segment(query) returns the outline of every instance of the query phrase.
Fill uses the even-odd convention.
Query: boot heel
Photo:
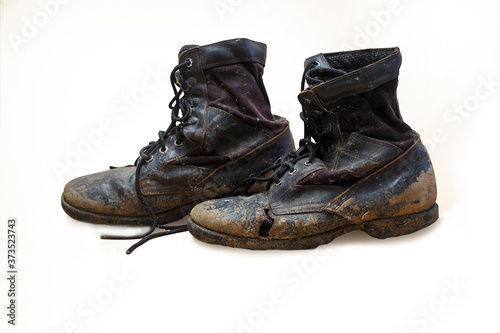
[[[363,224],[361,229],[374,238],[384,239],[390,237],[394,237],[409,234],[429,226],[437,220],[439,216],[439,210],[436,202],[433,206],[426,211],[409,215],[385,219],[380,219],[367,222]]]

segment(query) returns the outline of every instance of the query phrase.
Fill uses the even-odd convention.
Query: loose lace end
[[[132,252],[140,246],[152,239],[164,236],[173,234],[187,231],[188,229],[187,225],[180,225],[182,226],[170,227],[171,226],[159,227],[165,229],[169,229],[166,231],[153,234],[152,234],[143,238],[139,241],[130,247],[126,252],[127,255],[131,254]]]

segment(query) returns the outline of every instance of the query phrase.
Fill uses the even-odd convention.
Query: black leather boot
[[[270,189],[264,193],[207,201],[193,208],[188,225],[190,232],[198,239],[210,243],[253,249],[291,249],[314,248],[352,230],[363,230],[375,238],[392,237],[411,233],[429,225],[438,219],[437,192],[433,168],[429,156],[418,135],[401,118],[396,95],[401,56],[398,47],[316,55],[306,60],[303,81],[307,80],[310,86],[298,95],[303,108],[301,116],[305,123],[305,136],[296,152],[285,154],[275,166],[272,177],[252,177],[244,185],[248,186],[257,181],[271,181]]]
[[[286,119],[272,115],[262,77],[266,56],[266,48],[264,44],[245,39],[235,39],[204,46],[189,45],[182,48],[179,55],[179,64],[172,70],[171,81],[175,95],[170,104],[172,111],[172,122],[166,131],[160,131],[158,140],[144,147],[134,165],[110,170],[74,179],[66,185],[62,197],[62,205],[67,214],[76,219],[93,223],[135,225],[151,225],[151,231],[131,238],[140,238],[151,233],[156,226],[172,222],[188,214],[193,205],[208,199],[221,197],[226,194],[238,183],[274,163],[278,157],[294,149],[293,139]],[[266,189],[262,186],[251,189],[256,192]]]

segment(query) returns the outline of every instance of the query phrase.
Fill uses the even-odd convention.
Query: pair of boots
[[[172,121],[167,130],[159,132],[159,138],[142,149],[134,164],[78,178],[68,183],[62,196],[62,205],[67,214],[76,219],[94,223],[151,226],[148,232],[132,237],[103,236],[103,238],[140,239],[127,253],[152,238],[189,229],[192,235],[204,242],[251,249],[295,249],[314,248],[352,230],[362,230],[377,239],[407,234],[428,226],[438,218],[435,176],[429,156],[418,135],[402,120],[396,96],[401,56],[398,48],[373,49],[317,55],[306,59],[301,92],[298,97],[302,107],[301,118],[304,122],[304,136],[296,151],[287,120],[271,114],[269,101],[262,79],[266,55],[266,45],[246,39],[235,39],[204,46],[186,45],[179,52],[179,64],[175,66],[170,77],[175,96],[169,105],[172,111]],[[170,222],[180,219],[190,213],[187,226],[168,226]],[[158,227],[166,231],[152,233]]]

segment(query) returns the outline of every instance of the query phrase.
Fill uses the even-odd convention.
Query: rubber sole
[[[84,210],[80,208],[71,205],[65,200],[63,194],[61,197],[61,203],[64,211],[71,217],[77,220],[96,224],[117,225],[124,225],[129,226],[133,225],[146,226],[150,226],[152,223],[152,219],[150,215],[136,216],[122,216],[101,214]],[[189,214],[189,210],[202,201],[198,201],[186,204],[183,204],[182,208],[178,207],[167,211],[156,214],[158,225],[161,225],[176,221]]]
[[[373,237],[381,239],[400,236],[412,233],[428,226],[435,222],[439,216],[439,209],[436,202],[432,207],[423,212],[404,216],[368,221],[361,224],[351,224],[320,234],[304,237],[292,239],[272,239],[267,237],[251,238],[231,235],[205,228],[196,223],[189,217],[187,225],[190,232],[194,237],[201,241],[208,243],[228,246],[232,247],[258,250],[275,249],[289,250],[298,249],[311,249],[330,242],[334,239],[344,234],[354,230],[361,230]]]

